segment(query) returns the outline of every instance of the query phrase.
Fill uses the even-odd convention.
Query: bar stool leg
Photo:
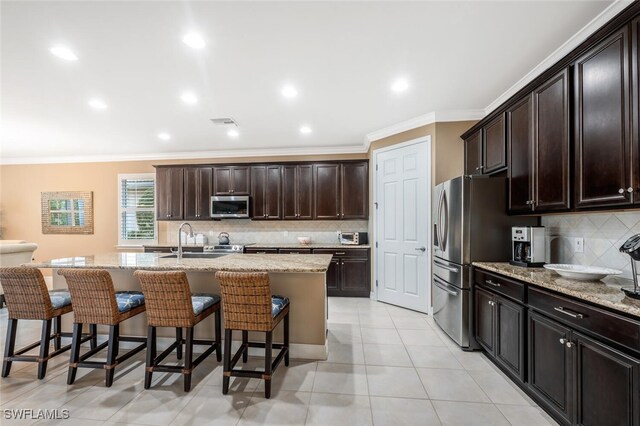
[[[182,332],[182,328],[176,328],[176,342],[178,342],[178,345],[176,351],[176,356],[178,360],[182,359],[183,345],[182,341],[183,339]]]
[[[50,319],[48,320],[43,320],[41,336],[39,356],[38,367],[38,372],[37,376],[40,380],[45,377],[48,361],[49,348],[50,344],[52,320]]]
[[[184,366],[184,391],[187,392],[190,390],[191,386],[192,369],[193,367],[192,363],[193,349],[193,327],[187,327],[186,330],[185,357]]]
[[[156,328],[149,325],[148,329],[146,363],[145,377],[144,388],[149,390],[152,380],[152,369],[155,365],[156,351]]]
[[[226,374],[231,371],[231,351],[232,333],[232,329],[225,329],[224,353],[223,374],[223,393],[224,395],[228,394],[230,377]]]
[[[69,367],[68,374],[67,384],[70,385],[74,383],[77,371],[77,364],[79,361],[80,348],[82,333],[83,323],[74,323],[73,330],[72,341],[72,345],[70,357],[70,363]]]
[[[242,356],[242,360],[245,364],[248,360],[248,331],[244,330],[242,330],[242,343],[244,348]]]
[[[265,347],[265,398],[269,399],[271,395],[271,386],[272,364],[272,331],[266,332]]]
[[[54,348],[56,351],[60,349],[61,345],[61,316],[58,316],[54,318],[53,326],[54,336]]]
[[[219,308],[215,313],[215,339],[217,346],[216,352],[216,356],[217,362],[222,361],[222,355],[221,334],[222,336],[221,329],[221,312]]]
[[[119,324],[110,326],[109,335],[109,340],[107,358],[105,367],[106,369],[106,378],[105,383],[106,387],[110,387],[112,384],[115,371],[115,365],[118,352],[119,340]]]
[[[289,366],[289,313],[287,313],[284,318],[284,345],[287,349],[284,358],[285,366]]]
[[[90,349],[95,349],[97,346],[97,325],[95,324],[90,324],[89,326],[90,334],[92,337],[90,340]]]
[[[8,361],[8,358],[13,357],[15,348],[15,343],[18,319],[9,319],[8,324],[5,347],[3,364],[2,365],[2,373],[1,375],[3,378],[8,376],[10,372],[12,364],[12,361]]]

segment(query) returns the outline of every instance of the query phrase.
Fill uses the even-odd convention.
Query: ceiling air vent
[[[217,126],[233,126],[238,127],[238,123],[232,118],[212,118],[211,121]]]

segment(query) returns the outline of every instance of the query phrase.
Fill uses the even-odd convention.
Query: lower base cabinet
[[[371,289],[370,266],[370,258],[368,249],[346,249],[342,250],[326,249],[314,249],[313,254],[329,254],[333,255],[327,274],[327,295],[336,297],[369,297]]]

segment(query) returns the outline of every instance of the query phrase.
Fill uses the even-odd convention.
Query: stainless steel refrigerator
[[[435,186],[432,198],[433,202],[433,269],[432,292],[433,314],[435,322],[461,347],[469,350],[478,348],[473,335],[473,317],[471,263],[477,261],[508,261],[511,256],[511,226],[537,225],[538,217],[507,216],[507,182],[505,178],[472,177],[462,176]]]

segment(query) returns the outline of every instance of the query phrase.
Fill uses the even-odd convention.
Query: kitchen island
[[[290,312],[290,351],[292,357],[310,359],[326,359],[327,349],[326,333],[327,323],[326,273],[331,260],[331,255],[232,254],[216,258],[184,258],[180,260],[169,257],[161,253],[110,253],[104,254],[56,259],[29,265],[41,268],[53,268],[53,289],[67,288],[65,278],[57,274],[57,269],[70,268],[89,268],[106,269],[110,272],[116,290],[140,290],[140,284],[133,274],[135,270],[175,271],[181,270],[186,272],[193,293],[209,293],[220,294],[220,286],[215,277],[215,271],[255,272],[262,271],[268,272],[271,283],[272,293],[288,297],[291,303]],[[121,328],[122,334],[146,336],[146,315],[141,315],[123,322]],[[195,328],[196,338],[212,338],[214,331],[213,321],[204,321]],[[158,329],[158,337],[173,337],[175,332],[172,328]],[[70,330],[73,316],[67,315],[63,320],[63,329]],[[282,329],[277,327],[274,337],[275,342],[282,338]],[[260,340],[264,338],[263,333],[257,333],[252,339]]]

